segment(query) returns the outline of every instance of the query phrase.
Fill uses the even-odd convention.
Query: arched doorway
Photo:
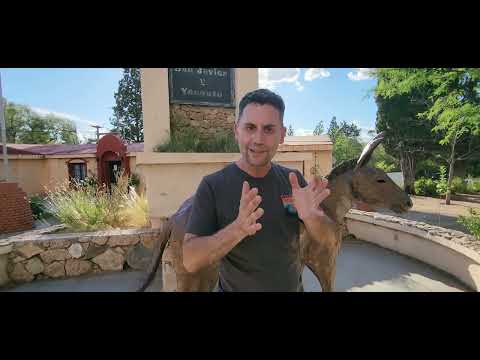
[[[98,179],[101,183],[105,183],[109,188],[112,183],[115,183],[116,175],[123,170],[126,176],[130,175],[129,163],[126,156],[127,150],[126,144],[117,136],[113,134],[107,134],[100,139],[97,145],[97,161]]]

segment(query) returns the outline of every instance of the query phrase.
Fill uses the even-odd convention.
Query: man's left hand
[[[320,203],[330,194],[330,190],[326,188],[329,182],[325,179],[319,180],[318,178],[314,178],[306,187],[302,188],[300,187],[297,176],[294,172],[289,172],[289,178],[292,188],[292,196],[294,205],[297,210],[299,218],[304,221],[324,216],[324,212],[319,207]]]

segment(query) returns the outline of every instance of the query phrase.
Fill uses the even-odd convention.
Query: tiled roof
[[[71,155],[92,154],[96,154],[96,144],[81,144],[77,145],[63,144],[7,144],[7,153],[10,155]],[[127,152],[143,152],[143,143],[133,143],[131,144],[127,144]],[[3,154],[3,146],[0,145],[0,154]]]

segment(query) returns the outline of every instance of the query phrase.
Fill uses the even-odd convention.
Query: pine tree
[[[113,126],[112,131],[120,134],[122,138],[130,142],[141,142],[144,140],[143,127],[142,102],[141,93],[140,68],[124,68],[123,78],[119,82],[119,86],[118,91],[114,93],[116,104],[113,108],[114,116],[109,120]]]

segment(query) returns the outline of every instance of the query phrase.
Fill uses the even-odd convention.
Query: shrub
[[[76,183],[72,186],[68,183],[64,183],[52,191],[49,191],[46,200],[46,207],[50,212],[69,228],[75,231],[90,231],[103,230],[115,228],[122,228],[131,226],[138,227],[145,226],[148,220],[146,198],[137,196],[134,189],[127,186],[130,180],[121,173],[117,178],[117,183],[111,185],[110,189],[103,185],[88,185],[84,182]]]
[[[480,240],[480,213],[479,213],[471,208],[469,210],[470,215],[464,216],[459,216],[458,220],[457,221],[465,226],[474,236],[477,240]]]
[[[210,152],[227,153],[235,153],[240,152],[234,136],[232,133],[217,135],[211,137],[207,139],[203,139],[200,133],[196,128],[188,127],[181,130],[173,130],[170,139],[167,143],[159,145],[153,150],[157,152],[191,152],[206,153]]]
[[[456,194],[457,193],[467,193],[467,185],[463,179],[459,177],[454,177],[452,180],[452,193]]]
[[[43,196],[38,195],[34,195],[29,198],[29,202],[32,213],[33,216],[35,220],[39,220],[44,219],[47,217],[52,216],[49,212],[46,207],[45,201]]]
[[[432,197],[438,196],[437,191],[437,184],[433,179],[425,178],[422,177],[414,182],[415,195],[416,194],[422,196],[434,196]]]

